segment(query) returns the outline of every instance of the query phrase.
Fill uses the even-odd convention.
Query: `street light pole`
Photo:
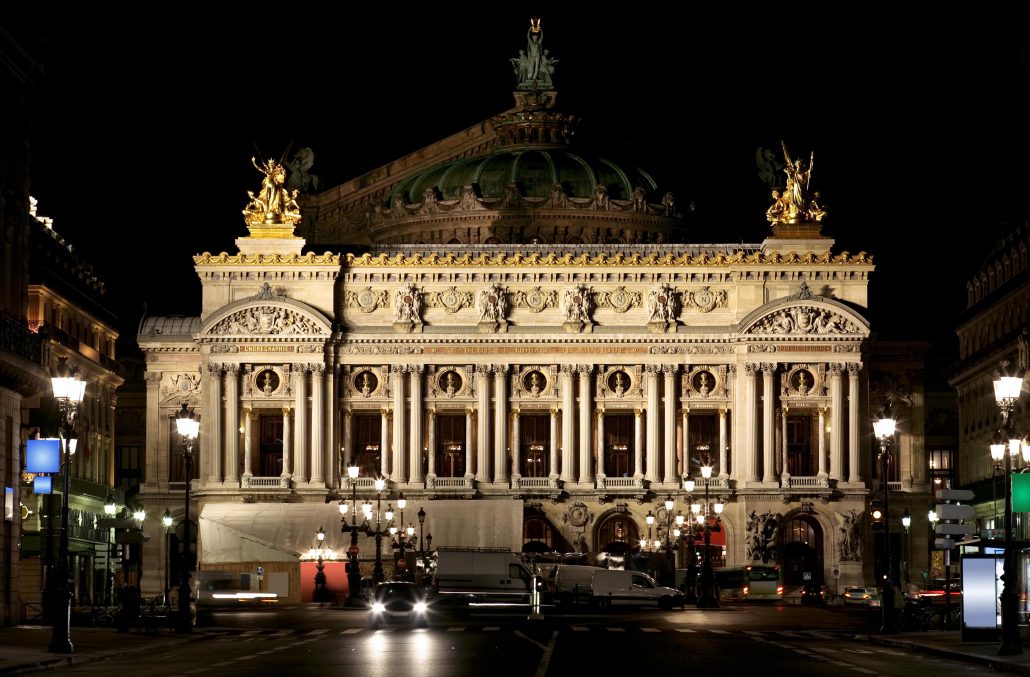
[[[424,523],[426,514],[423,507],[420,506],[420,508],[417,514],[419,525],[419,539],[418,543],[420,559],[422,563],[422,572],[423,580],[426,573],[426,547],[423,534]]]
[[[912,519],[911,512],[906,508],[901,519],[904,530],[905,545],[903,549],[904,560],[903,572],[904,570],[904,583],[907,585],[910,581],[909,571],[910,559],[910,545],[909,536]]]
[[[667,573],[666,584],[670,587],[675,587],[675,554],[673,550],[672,531],[673,514],[672,510],[675,504],[671,495],[668,495],[664,502],[664,506],[666,511],[666,540],[665,544],[667,565]]]
[[[165,545],[166,555],[165,560],[164,591],[163,605],[168,607],[170,589],[169,578],[169,574],[171,558],[170,549],[170,531],[173,524],[173,519],[169,509],[167,507],[162,517],[162,522],[165,532]]]
[[[400,513],[400,528],[398,537],[399,543],[399,557],[398,561],[402,563],[401,568],[401,576],[394,575],[395,580],[406,580],[407,567],[407,563],[405,555],[405,540],[407,532],[404,526],[404,510],[407,502],[402,493],[399,496],[397,502]]]
[[[880,630],[881,634],[897,634],[894,604],[895,594],[892,568],[891,537],[890,532],[889,485],[890,442],[895,433],[896,421],[891,415],[891,404],[889,400],[880,418],[874,422],[874,433],[880,442],[880,449],[881,473],[884,490],[884,525],[886,569],[881,581],[881,600],[882,622]]]
[[[381,496],[386,484],[386,480],[382,478],[377,478],[374,484],[377,495],[376,526],[375,535],[375,559],[373,573],[373,579],[376,584],[382,583],[385,579],[382,562],[382,529],[381,514],[380,510],[381,506]]]
[[[193,627],[191,604],[192,594],[190,580],[190,546],[191,534],[190,511],[190,493],[193,470],[193,442],[198,437],[200,423],[189,409],[184,401],[176,419],[177,429],[181,439],[185,469],[185,488],[182,555],[178,601],[178,612],[176,618],[176,633],[192,633]]]
[[[50,586],[53,624],[49,652],[71,654],[75,650],[70,638],[71,590],[69,586],[69,567],[68,534],[71,457],[75,453],[74,422],[78,408],[84,397],[86,382],[81,377],[78,369],[69,367],[65,358],[61,356],[51,379],[54,397],[58,402],[61,416],[62,492],[62,502],[59,541],[59,557],[54,575],[56,579],[55,585]]]
[[[1022,649],[1018,624],[1018,579],[1016,555],[1013,544],[1012,516],[1012,453],[1004,454],[1005,493],[1004,520],[1004,572],[1002,576],[1004,587],[1000,597],[1001,606],[1002,640],[997,655],[1014,655],[1022,653]],[[1001,412],[1007,440],[1016,439],[1012,417],[1013,410],[1022,390],[1023,378],[1023,369],[1018,369],[1015,375],[1008,375],[1005,369],[1008,365],[1004,362],[994,381],[994,387],[996,400]]]
[[[315,601],[321,605],[325,602],[326,592],[326,576],[324,572],[324,557],[323,559],[325,532],[321,525],[319,529],[316,533],[317,550],[316,573],[314,581],[315,585],[314,592]]]
[[[361,577],[358,558],[359,551],[358,540],[357,510],[356,501],[357,480],[360,472],[359,466],[348,466],[347,471],[352,490],[352,501],[350,506],[351,518],[350,530],[351,534],[351,544],[348,552],[347,575],[349,592],[346,604],[349,608],[363,606],[360,596],[360,589]],[[341,515],[341,532],[347,531],[346,515],[348,511],[348,505],[345,500],[341,500],[339,508]]]
[[[711,517],[710,513],[711,507],[709,500],[709,489],[713,468],[709,462],[701,467],[702,476],[705,486],[704,541],[704,550],[700,583],[700,592],[697,603],[697,608],[719,608],[719,601],[714,589],[714,573],[711,562],[710,551]],[[720,515],[722,511],[722,502],[717,502],[714,508],[715,514]]]

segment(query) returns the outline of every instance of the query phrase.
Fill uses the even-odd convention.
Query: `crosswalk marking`
[[[610,632],[625,632],[625,628],[617,627],[607,627],[606,630]]]
[[[787,637],[796,637],[794,638],[801,636],[797,634],[797,633],[789,631],[777,631],[777,634]]]
[[[716,634],[727,635],[731,634],[729,631],[716,629],[713,629],[709,631]]]
[[[677,631],[682,633],[695,634],[697,633],[697,630],[690,628],[677,628]]]
[[[585,632],[589,631],[589,628],[585,626],[571,626],[571,630],[578,632]]]
[[[643,632],[656,633],[660,632],[660,630],[656,628],[644,627],[640,628]]]
[[[347,635],[348,634],[353,634],[358,633],[362,631],[362,628],[348,628],[344,630],[343,630],[341,634]]]
[[[487,626],[483,628],[483,630],[489,632],[495,632],[500,630],[500,626]]]
[[[447,632],[461,632],[465,631],[466,628],[463,626],[453,626],[455,627],[451,627],[447,628]]]
[[[310,635],[318,636],[326,633],[330,630],[325,628],[321,628],[319,629],[315,629],[308,632],[309,636]]]

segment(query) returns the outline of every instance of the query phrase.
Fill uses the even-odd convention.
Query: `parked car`
[[[912,595],[916,600],[928,604],[945,606],[948,601],[946,591],[950,590],[950,603],[953,605],[961,605],[963,597],[961,587],[959,583],[952,583],[948,587],[944,582],[939,581],[935,582],[930,582],[925,589],[916,591]]]
[[[822,585],[813,583],[807,583],[802,587],[800,595],[800,603],[803,605],[821,605],[825,604],[825,591]]]
[[[379,584],[375,591],[370,611],[369,624],[375,629],[388,622],[404,622],[422,627],[428,625],[428,605],[419,586],[413,582],[390,581]]]
[[[861,605],[873,607],[880,607],[880,598],[877,588],[852,586],[845,588],[843,596],[844,605]]]

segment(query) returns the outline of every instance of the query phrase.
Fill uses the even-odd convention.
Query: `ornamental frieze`
[[[845,251],[835,255],[828,252],[818,255],[812,252],[798,253],[760,252],[746,253],[742,250],[732,253],[721,252],[710,254],[703,251],[695,255],[688,252],[677,254],[638,253],[609,255],[604,253],[593,255],[585,253],[578,255],[549,253],[513,254],[499,253],[495,255],[465,253],[461,255],[432,253],[425,255],[421,253],[392,255],[364,253],[359,256],[348,252],[343,263],[348,267],[402,267],[419,266],[442,267],[473,266],[540,267],[590,267],[618,265],[627,267],[664,266],[697,266],[758,265],[786,263],[796,265],[854,264],[873,265],[873,257],[865,252],[854,254]],[[245,255],[231,256],[223,253],[219,258],[206,253],[193,259],[196,264],[245,263],[237,260]],[[247,257],[246,263],[257,263],[258,256]]]
[[[159,396],[162,403],[169,401],[177,402],[188,400],[194,400],[199,397],[201,385],[201,378],[199,373],[166,373],[161,374],[159,390]]]
[[[622,285],[610,291],[605,290],[599,291],[593,293],[594,302],[598,308],[607,307],[614,309],[617,313],[625,313],[633,307],[639,307],[642,303],[642,292],[628,291]]]
[[[437,292],[435,291],[425,292],[422,297],[426,306],[432,308],[443,308],[449,313],[454,313],[463,308],[472,307],[474,302],[473,293],[470,291],[459,291],[453,286],[448,289]]]
[[[357,308],[366,313],[370,313],[379,308],[384,308],[388,307],[388,298],[386,290],[374,290],[370,287],[366,287],[365,289],[357,291],[345,291],[344,306],[348,308]]]
[[[655,354],[718,354],[733,353],[734,347],[727,345],[691,345],[687,346],[651,346],[648,353]]]
[[[549,307],[556,307],[558,304],[558,299],[557,290],[542,290],[539,286],[528,290],[518,290],[511,294],[512,306],[519,308],[525,308],[533,312],[538,313]]]
[[[422,346],[344,346],[340,348],[340,354],[359,355],[415,355],[424,353]]]
[[[859,327],[849,320],[831,310],[802,306],[796,306],[771,313],[753,326],[748,333],[756,334],[803,335],[836,335],[861,333]]]
[[[683,301],[684,307],[693,309],[703,313],[707,313],[718,307],[723,308],[727,307],[728,295],[726,290],[712,290],[707,286],[703,286],[697,291],[683,291]]]
[[[234,312],[224,318],[211,328],[210,335],[325,335],[324,331],[309,318],[297,311],[279,306],[255,306]]]
[[[214,255],[208,252],[193,257],[195,265],[253,265],[257,264],[266,265],[270,264],[275,265],[317,264],[324,265],[339,266],[342,260],[341,256],[327,252],[321,255],[317,255],[313,253],[301,254],[246,254],[230,255],[224,252]]]

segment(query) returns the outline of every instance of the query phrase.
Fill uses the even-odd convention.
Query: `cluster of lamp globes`
[[[690,504],[691,519],[700,528],[704,526],[708,515],[702,513],[702,503],[693,500]],[[688,518],[679,511],[673,519],[676,525],[671,532],[672,538],[679,539],[683,532],[683,527]],[[708,481],[712,478],[713,469],[712,465],[703,465],[700,470],[707,490]],[[696,484],[695,480],[687,478],[683,482],[683,489],[689,494],[693,494]],[[675,503],[670,495],[664,502],[664,507],[670,516]],[[724,509],[724,505],[720,500],[711,507],[717,517],[721,515]],[[649,532],[656,519],[653,512],[649,511],[645,517]],[[640,539],[640,548],[645,551],[650,545],[647,539]],[[661,548],[661,539],[655,539],[654,544],[655,549]]]
[[[390,525],[388,529],[390,534],[395,537],[399,530],[397,526],[393,524],[394,512],[389,504],[383,513],[386,523]],[[364,501],[361,506],[361,510],[367,525],[371,520],[373,513],[372,501]],[[350,507],[349,503],[344,499],[339,502],[339,511],[342,519],[346,522],[346,516]],[[350,465],[347,469],[348,476],[352,483],[356,482],[359,474],[359,467]],[[385,491],[386,480],[378,477],[374,482],[374,488],[378,495]],[[402,511],[406,508],[407,502],[402,493],[397,500],[398,509]],[[413,524],[409,524],[404,530],[409,539],[413,537],[415,530]]]

